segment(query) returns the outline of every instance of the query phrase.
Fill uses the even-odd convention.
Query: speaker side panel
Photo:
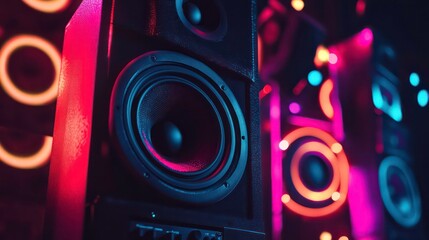
[[[107,28],[106,17],[103,13],[103,6],[102,1],[89,1],[82,2],[66,29],[63,54],[63,66],[61,77],[54,130],[55,140],[53,144],[52,160],[50,170],[45,228],[45,239],[81,239],[83,235],[83,221],[85,204],[87,172],[90,153],[94,94],[95,88],[95,77],[101,73],[96,72],[98,64],[103,65],[104,59],[98,59],[98,55],[105,56],[107,51],[101,47],[106,45],[107,37],[102,33],[107,33],[108,29],[102,29],[102,22]]]

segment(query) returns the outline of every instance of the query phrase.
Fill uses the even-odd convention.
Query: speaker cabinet
[[[332,48],[342,63],[336,66],[337,75],[342,91],[340,95],[345,110],[344,117],[346,137],[346,145],[350,150],[350,159],[352,167],[349,200],[354,239],[424,239],[421,223],[421,201],[418,186],[412,170],[414,162],[409,146],[411,133],[408,128],[401,101],[401,83],[398,77],[399,68],[396,62],[396,54],[394,49],[378,31],[366,28],[346,41]]]
[[[343,136],[341,107],[339,103],[337,83],[332,79],[326,62],[316,68],[314,61],[317,47],[323,43],[324,31],[315,21],[303,14],[279,9],[275,6],[269,6],[260,14],[259,31],[262,42],[262,51],[261,78],[266,85],[261,90],[263,159],[266,187],[270,189],[270,200],[268,205],[267,228],[273,240],[288,239],[343,239],[351,236],[347,203],[349,165],[345,152],[340,142]]]
[[[115,1],[84,0],[66,27],[63,62],[54,133],[54,142],[49,185],[46,232],[48,239],[205,239],[227,240],[238,239],[264,239],[263,231],[259,131],[258,83],[256,64],[255,2],[176,0]]]

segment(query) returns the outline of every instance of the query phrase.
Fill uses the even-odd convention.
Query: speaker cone
[[[403,160],[395,156],[389,156],[382,160],[379,169],[379,181],[381,194],[385,207],[394,220],[403,227],[413,227],[419,222],[421,215],[421,204],[420,195],[414,178],[411,170]]]
[[[192,58],[174,52],[158,51],[142,55],[127,65],[121,73],[116,82],[111,101],[111,133],[117,144],[125,162],[137,176],[165,194],[182,201],[196,203],[207,203],[217,201],[227,196],[238,183],[244,171],[247,159],[247,132],[244,118],[233,94],[222,79],[206,65]]]

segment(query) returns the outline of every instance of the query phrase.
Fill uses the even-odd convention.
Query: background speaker
[[[28,240],[42,239],[43,220],[49,169],[49,162],[52,144],[52,133],[54,118],[64,28],[78,1],[64,0],[43,1],[26,0],[22,1],[0,1],[0,171],[0,239]]]
[[[325,34],[323,28],[307,15],[280,8],[276,5],[270,5],[260,14],[259,31],[262,42],[262,52],[261,77],[266,85],[261,89],[262,119],[262,138],[265,143],[262,148],[266,186],[270,191],[270,199],[267,208],[269,226],[267,227],[272,239],[348,239],[351,231],[347,206],[348,179],[349,167],[347,157],[340,142],[343,136],[341,107],[339,103],[337,84],[330,76],[328,65],[329,51],[321,45]],[[319,59],[318,56],[327,54],[328,58]]]
[[[52,163],[49,184],[46,238],[51,239],[130,239],[264,239],[262,216],[259,141],[258,83],[256,61],[255,5],[253,1],[236,3],[218,0],[208,1],[103,1],[85,0],[70,21],[65,36],[62,77],[57,105]]]
[[[355,239],[425,239],[420,219],[422,214],[419,190],[413,171],[414,162],[410,148],[410,134],[404,114],[401,98],[401,84],[398,76],[399,70],[394,49],[377,31],[367,28],[348,40],[333,47],[341,60],[341,64],[337,66],[338,77],[343,91],[341,97],[345,109],[353,109],[345,112],[344,118],[346,133],[346,145],[351,149],[350,156],[352,167],[351,176],[350,207],[351,217]]]

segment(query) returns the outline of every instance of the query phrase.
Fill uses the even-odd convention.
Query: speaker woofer
[[[110,123],[111,133],[123,157],[124,162],[140,180],[148,183],[166,195],[185,202],[198,203],[208,203],[218,201],[227,196],[239,182],[244,171],[247,160],[247,132],[244,118],[235,98],[222,79],[213,71],[201,62],[178,53],[163,51],[146,53],[131,62],[123,69],[116,82],[111,99]]]
[[[387,210],[394,220],[400,225],[404,227],[413,227],[420,221],[421,213],[421,203],[419,191],[411,170],[403,160],[395,156],[389,156],[382,160],[379,169],[379,182],[382,199]]]

